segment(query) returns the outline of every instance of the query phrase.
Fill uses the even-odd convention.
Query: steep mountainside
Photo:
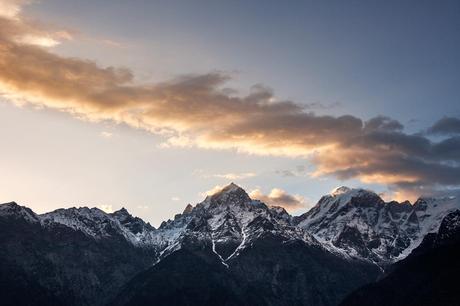
[[[160,254],[159,262],[152,268],[138,276],[128,284],[113,302],[116,305],[162,304],[167,305],[264,305],[335,305],[351,290],[376,278],[381,271],[375,266],[368,263],[348,259],[329,252],[314,238],[303,229],[293,226],[291,218],[284,209],[270,208],[258,201],[251,200],[244,190],[232,183],[218,193],[209,197],[193,208],[188,207],[184,213],[173,220],[164,223],[159,229],[163,236],[171,239]]]
[[[136,248],[120,233],[117,225],[107,221],[102,211],[80,209],[80,214],[74,209],[69,209],[68,213],[77,213],[70,217],[63,223],[54,223],[50,221],[51,215],[38,216],[29,209],[13,203],[0,205],[0,270],[2,274],[0,290],[2,304],[23,305],[102,305],[116,294],[120,287],[136,274],[152,265],[155,259],[154,252],[149,249]],[[37,292],[32,295],[38,299],[24,298],[26,292]],[[75,229],[76,224],[86,224],[81,228]],[[62,209],[56,215],[62,215]],[[91,217],[86,216],[90,212]]]
[[[158,230],[157,235],[161,237],[162,249],[159,255],[160,259],[190,243],[194,244],[211,245],[213,251],[220,259],[223,265],[227,267],[227,262],[238,255],[244,249],[266,233],[270,233],[279,237],[286,241],[299,240],[310,245],[319,245],[318,241],[304,230],[291,224],[291,216],[282,208],[272,208],[259,201],[250,199],[246,192],[241,188],[231,183],[221,191],[207,198],[201,203],[192,208],[188,208],[183,214],[177,215],[175,219],[163,223]]]
[[[397,263],[385,277],[376,283],[368,285],[358,290],[345,299],[342,305],[346,306],[359,305],[410,305],[459,305],[460,295],[458,288],[458,276],[460,272],[460,223],[460,210],[451,213],[443,220],[438,233],[433,233],[426,236],[421,245],[417,248],[405,259]]]
[[[277,235],[276,232],[267,231],[255,239],[235,256],[228,260],[223,265],[221,259],[212,251],[212,245],[188,243],[183,245],[181,249],[173,253],[148,270],[142,273],[129,282],[113,301],[111,305],[281,305],[336,305],[351,291],[377,278],[381,271],[376,266],[365,262],[351,261],[331,253],[320,246],[307,243],[299,239],[285,238]]]
[[[460,206],[456,198],[420,199],[413,205],[409,203],[385,202],[375,193],[360,189],[339,188],[329,195],[324,196],[313,209],[299,217],[292,217],[282,208],[268,206],[259,201],[251,199],[243,189],[231,183],[222,190],[194,206],[188,205],[182,213],[165,222],[157,229],[139,218],[131,216],[125,208],[110,214],[88,207],[61,209],[40,215],[25,207],[12,203],[0,205],[0,293],[4,305],[31,305],[29,300],[20,293],[32,291],[36,298],[32,305],[105,305],[109,302],[118,305],[136,305],[143,301],[158,304],[177,305],[181,304],[196,305],[215,304],[218,296],[222,305],[336,305],[348,294],[359,287],[376,280],[392,263],[404,258],[430,233],[436,233],[444,216]]]
[[[384,266],[406,257],[414,248],[418,246],[426,234],[437,231],[443,217],[452,211],[460,207],[460,202],[454,198],[428,199],[421,198],[412,205],[408,202],[385,202],[376,194],[368,190],[339,187],[332,193],[321,198],[317,205],[303,215],[294,219],[296,225],[306,230],[330,249],[351,257],[366,259]]]

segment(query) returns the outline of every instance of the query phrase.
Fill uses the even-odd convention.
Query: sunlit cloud
[[[111,47],[122,48],[123,46],[123,44],[119,42],[109,39],[103,39],[101,40],[100,41],[100,42]]]
[[[105,131],[102,131],[100,134],[101,137],[105,138],[109,139],[107,138],[112,138],[113,134],[113,133]]]
[[[318,116],[307,107],[292,101],[278,99],[270,88],[257,85],[244,94],[228,89],[229,75],[219,72],[197,75],[187,75],[153,84],[136,84],[133,73],[127,68],[102,67],[91,61],[77,58],[67,58],[53,53],[49,48],[58,43],[72,38],[71,34],[63,31],[46,29],[36,24],[32,24],[21,17],[21,1],[7,1],[0,8],[0,94],[14,103],[26,101],[32,105],[68,112],[77,118],[90,121],[109,120],[164,136],[162,147],[193,147],[218,150],[232,150],[249,154],[293,157],[305,159],[316,167],[310,175],[318,177],[333,176],[343,180],[355,178],[367,183],[385,184],[394,189],[407,189],[427,190],[434,186],[460,186],[460,137],[458,133],[458,118],[443,119],[428,129],[432,134],[443,135],[443,140],[434,141],[424,134],[406,134],[403,124],[391,118],[379,116],[366,121],[351,115],[337,116]],[[245,178],[233,173],[223,173],[220,177],[233,180]]]
[[[112,205],[101,205],[97,207],[99,208],[103,211],[107,213],[111,213],[113,212],[113,208]]]
[[[21,11],[22,5],[23,5],[29,1],[19,0],[3,0],[1,1],[0,2],[0,17],[11,19],[16,19],[19,14]]]
[[[212,188],[206,191],[199,194],[202,197],[211,196],[219,192],[226,187],[221,185],[217,185]]]
[[[291,212],[300,209],[306,208],[307,204],[303,196],[297,195],[292,195],[284,190],[278,188],[274,188],[268,194],[264,194],[260,189],[255,189],[250,192],[249,195],[252,199],[256,199],[261,201],[270,206],[277,206],[282,207]]]
[[[60,43],[56,40],[48,36],[40,36],[28,35],[24,35],[17,40],[18,43],[23,44],[28,44],[35,45],[43,47],[53,47],[59,44]]]

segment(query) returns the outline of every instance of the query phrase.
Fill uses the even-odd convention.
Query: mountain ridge
[[[169,220],[165,221],[157,228],[137,217],[132,216],[124,207],[110,214],[96,208],[81,207],[63,208],[42,214],[37,214],[28,208],[12,202],[0,205],[0,214],[22,216],[26,221],[37,222],[46,227],[65,226],[82,232],[90,237],[99,238],[116,234],[123,236],[128,242],[135,246],[154,249],[158,261],[180,248],[182,243],[192,238],[205,244],[210,243],[215,253],[224,263],[265,232],[274,232],[287,239],[299,239],[306,243],[319,244],[332,252],[347,257],[370,261],[382,267],[406,257],[422,240],[424,236],[437,230],[443,217],[450,211],[460,207],[458,200],[453,198],[420,198],[412,205],[407,202],[385,202],[375,193],[369,190],[352,188],[341,186],[321,198],[315,206],[301,216],[292,216],[282,207],[269,206],[258,200],[251,199],[244,189],[232,183],[194,206],[188,204],[182,213]]]
[[[374,281],[396,262],[407,257],[420,241],[438,231],[444,217],[452,210],[458,208],[457,198],[422,198],[412,205],[406,203],[386,202],[373,192],[364,189],[340,188],[321,198],[316,206],[301,216],[293,217],[283,208],[269,206],[260,201],[251,199],[242,187],[232,184],[210,196],[194,206],[188,204],[182,213],[155,228],[140,218],[133,216],[124,208],[109,214],[97,208],[73,207],[36,215],[31,209],[12,202],[0,205],[0,270],[13,272],[5,274],[5,283],[15,284],[12,292],[30,291],[39,292],[42,299],[54,305],[136,305],[136,301],[144,300],[149,303],[166,302],[178,294],[168,288],[184,293],[173,299],[179,304],[199,305],[190,295],[202,286],[209,287],[203,303],[212,305],[219,294],[226,294],[228,305],[240,305],[243,298],[250,298],[254,305],[337,305],[346,295],[360,287]],[[214,285],[199,271],[214,272]],[[167,288],[160,290],[154,285],[163,282]],[[197,266],[190,270],[182,261]],[[232,278],[225,282],[218,281],[223,276]],[[11,305],[20,300],[16,294]],[[168,270],[173,275],[164,275]]]

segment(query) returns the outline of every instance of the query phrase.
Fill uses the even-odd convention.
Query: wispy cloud
[[[102,131],[100,134],[101,137],[106,138],[111,138],[113,135],[113,133],[105,131]]]
[[[297,177],[306,176],[308,175],[307,171],[307,167],[304,165],[299,165],[294,168],[296,169],[288,169],[276,170],[275,173],[285,177]]]
[[[224,88],[230,77],[223,73],[217,72],[201,75],[188,75],[155,84],[135,84],[132,72],[126,68],[101,67],[92,61],[62,57],[51,52],[49,47],[66,39],[62,31],[49,29],[23,19],[20,14],[22,1],[6,1],[0,8],[0,92],[12,102],[27,100],[31,104],[68,112],[81,119],[96,121],[110,120],[146,130],[164,136],[166,146],[192,146],[209,149],[231,149],[252,154],[296,157],[305,158],[316,165],[314,176],[332,175],[340,179],[359,178],[362,182],[387,184],[393,188],[424,190],[438,186],[460,186],[460,137],[455,118],[438,122],[428,131],[445,136],[441,141],[434,141],[425,135],[405,133],[403,124],[391,118],[379,116],[366,121],[350,115],[336,117],[315,115],[299,103],[277,99],[272,90],[260,85],[254,86],[247,95],[240,95]]]
[[[224,179],[228,181],[233,181],[246,179],[256,177],[258,174],[255,172],[239,172],[217,173],[210,173],[202,169],[197,169],[194,171],[194,175],[198,177],[208,179],[213,178],[217,178]]]
[[[214,174],[213,177],[219,178],[223,178],[229,180],[239,180],[254,177],[258,174],[251,172],[246,172],[244,173],[232,173],[218,174]]]
[[[257,174],[253,172],[230,173],[214,174],[209,174],[202,172],[201,171],[198,175],[201,177],[206,178],[219,178],[229,180],[240,180],[250,178],[257,176]]]

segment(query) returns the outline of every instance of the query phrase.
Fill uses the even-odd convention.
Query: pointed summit
[[[245,195],[248,197],[249,197],[244,189],[232,182],[233,183],[231,183],[223,188],[223,189],[215,193],[212,197],[220,196],[226,194],[238,194]]]
[[[233,192],[239,190],[245,191],[244,190],[244,189],[232,182],[230,184],[223,188],[221,192],[227,193],[229,192]]]
[[[16,202],[10,202],[8,203],[0,204],[0,216],[9,216],[15,218],[20,218],[30,222],[38,222],[37,215],[30,209],[26,207],[18,205]]]
[[[133,233],[135,234],[144,232],[146,230],[152,230],[154,229],[150,224],[145,222],[141,219],[130,214],[126,208],[122,206],[122,208],[108,215],[112,216],[119,221],[121,225],[122,225],[128,229]]]
[[[249,203],[252,201],[249,196],[244,189],[240,187],[232,182],[220,191],[214,194],[209,198],[213,202],[221,203],[225,203],[229,204],[230,203],[238,203],[240,204]]]
[[[126,208],[124,207],[122,207],[122,208],[116,211],[115,211],[112,213],[111,214],[116,216],[117,215],[130,215],[130,214]]]
[[[182,214],[186,214],[190,213],[193,209],[193,206],[190,204],[188,204],[185,208]]]

